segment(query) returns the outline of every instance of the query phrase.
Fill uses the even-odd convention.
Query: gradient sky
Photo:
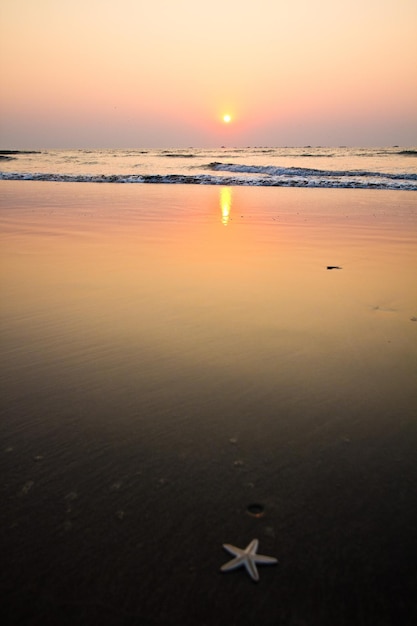
[[[406,146],[417,145],[417,1],[409,0],[210,0],[0,0],[0,148],[138,148],[243,146],[326,145],[386,146],[396,144]],[[228,126],[221,121],[225,112],[233,117]]]

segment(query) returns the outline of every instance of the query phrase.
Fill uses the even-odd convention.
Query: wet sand
[[[410,625],[416,622],[417,490],[417,384],[417,197],[411,192],[299,189],[276,189],[9,182],[0,183],[2,332],[0,450],[1,490],[0,527],[2,608],[8,624],[61,625],[251,625],[255,623],[305,626]],[[243,568],[226,574],[218,570],[231,557],[221,548],[224,542],[244,547],[256,536],[261,553],[279,558],[278,566],[259,566],[260,583],[253,583]]]

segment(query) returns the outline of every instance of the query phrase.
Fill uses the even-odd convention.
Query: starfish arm
[[[259,543],[258,539],[253,539],[250,543],[245,549],[245,552],[248,554],[255,554],[258,548]]]
[[[238,557],[244,556],[245,551],[230,544],[223,544],[223,548],[227,551],[234,556]]]
[[[274,564],[278,562],[278,560],[274,557],[272,557],[261,555],[256,554],[254,558],[254,562],[261,564]]]
[[[231,560],[226,563],[221,567],[221,571],[227,571],[235,569],[241,566],[244,562],[241,556],[237,556],[237,557]]]
[[[259,574],[257,570],[256,565],[253,559],[251,558],[247,558],[244,562],[245,567],[247,571],[251,578],[255,581],[259,581]]]

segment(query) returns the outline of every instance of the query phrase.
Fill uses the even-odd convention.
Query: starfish
[[[256,553],[258,548],[259,541],[257,539],[253,539],[246,548],[242,549],[229,544],[223,544],[223,548],[235,557],[221,567],[221,571],[227,571],[235,569],[241,566],[245,567],[248,573],[254,581],[259,581],[259,575],[257,569],[256,564],[275,564],[279,561],[276,558],[267,556],[260,555]]]

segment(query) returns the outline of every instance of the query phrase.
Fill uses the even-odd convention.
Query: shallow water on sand
[[[411,616],[415,575],[409,556],[416,547],[415,443],[417,335],[417,215],[413,192],[124,186],[1,182],[2,275],[1,452],[3,509],[1,515],[9,614],[32,623],[106,623],[192,624],[254,623],[314,624],[387,623],[396,610],[404,620]],[[261,582],[254,587],[243,570],[225,575],[217,571],[228,558],[220,547],[225,541],[242,547],[258,536],[261,553],[279,557],[278,567],[260,569]],[[266,514],[255,519],[246,508],[260,502]]]

